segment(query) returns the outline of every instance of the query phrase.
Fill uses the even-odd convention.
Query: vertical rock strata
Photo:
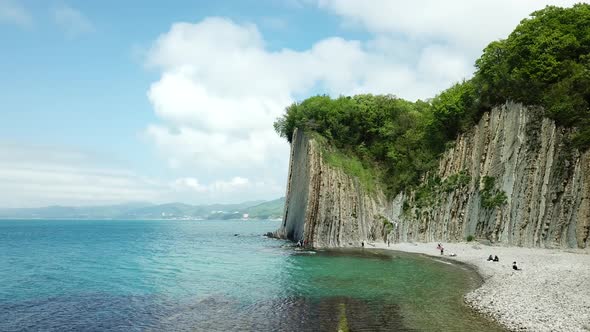
[[[460,136],[452,147],[441,156],[438,168],[426,177],[435,177],[443,183],[457,174],[463,174],[464,184],[433,189],[434,199],[427,204],[418,204],[415,193],[410,190],[402,193],[390,201],[377,189],[370,193],[359,184],[358,180],[325,163],[318,142],[304,133],[296,130],[292,142],[289,176],[283,224],[275,235],[293,240],[306,240],[315,247],[336,247],[359,246],[362,241],[384,240],[384,222],[393,221],[394,226],[388,238],[398,241],[463,241],[468,235],[512,245],[531,247],[589,247],[590,238],[590,150],[582,154],[568,145],[569,130],[556,126],[554,122],[542,116],[542,110],[529,109],[517,104],[509,103],[486,114],[472,130]],[[492,179],[493,195],[504,192],[505,198],[488,205],[482,203],[486,194],[485,179]]]
[[[327,165],[322,158],[320,143],[301,131],[296,130],[293,137],[291,147],[291,158],[283,223],[275,235],[295,241],[304,240],[315,248],[360,246],[362,241],[374,241],[378,239],[383,239],[383,223],[385,211],[386,199],[384,194],[379,192],[369,194],[360,184],[357,179],[347,175],[342,170]]]
[[[568,129],[557,127],[553,121],[542,116],[542,110],[529,109],[517,104],[509,103],[484,115],[477,126],[457,139],[454,146],[442,155],[436,174],[431,174],[443,180],[461,172],[468,175],[469,182],[466,186],[437,194],[437,203],[424,207],[416,207],[414,191],[403,193],[394,198],[393,218],[399,223],[395,235],[397,241],[463,241],[468,235],[511,245],[530,247],[575,247],[584,248],[588,246],[590,225],[590,151],[582,154],[568,145],[567,136],[571,133]],[[492,207],[484,207],[482,201],[483,177],[493,178],[495,189],[506,194],[505,202]]]

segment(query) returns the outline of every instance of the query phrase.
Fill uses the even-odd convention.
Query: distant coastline
[[[245,219],[241,218],[231,219],[206,219],[190,218],[186,219],[174,218],[140,218],[130,219],[108,218],[72,218],[68,217],[60,218],[56,217],[48,218],[36,217],[38,218],[32,217],[28,218],[24,217],[0,217],[0,221],[12,221],[10,220],[19,221],[32,221],[36,220],[45,221],[106,221],[114,220],[119,221],[189,221],[250,221],[254,222],[263,221],[281,221],[281,218],[251,218]]]
[[[0,219],[31,220],[42,219],[53,220],[170,220],[257,220],[278,219],[282,218],[285,199],[281,198],[269,201],[254,201],[235,204],[224,204],[194,205],[182,203],[153,204],[149,203],[134,203],[114,205],[94,206],[54,206],[35,208],[8,208],[0,209]]]

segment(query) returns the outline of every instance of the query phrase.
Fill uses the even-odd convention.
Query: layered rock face
[[[397,241],[462,241],[469,235],[511,245],[531,247],[575,247],[584,248],[589,246],[590,218],[590,151],[582,154],[567,144],[568,129],[557,127],[554,122],[543,117],[541,110],[527,109],[521,105],[509,103],[484,115],[477,126],[471,131],[460,136],[455,143],[441,158],[436,172],[427,176],[439,178],[441,183],[460,174],[465,184],[461,186],[454,184],[436,192],[436,202],[428,206],[418,207],[416,192],[403,193],[394,199],[393,217],[398,223],[393,235]],[[489,198],[498,196],[497,202],[491,202]],[[486,188],[485,179],[492,185]]]
[[[384,194],[379,192],[368,193],[360,184],[357,179],[349,176],[339,169],[329,166],[323,159],[320,143],[303,132],[295,130],[291,146],[291,156],[284,216],[281,228],[275,232],[276,236],[296,241],[303,240],[315,248],[361,246],[362,241],[383,240],[385,206],[387,202]]]
[[[305,240],[315,247],[335,247],[360,246],[361,241],[382,241],[386,239],[402,242],[411,241],[463,241],[468,236],[511,245],[533,247],[590,247],[590,151],[582,154],[568,145],[569,130],[555,126],[554,122],[542,116],[542,110],[529,109],[517,104],[509,103],[484,115],[477,126],[457,139],[454,145],[441,156],[437,169],[425,176],[424,183],[435,183],[429,187],[431,198],[426,201],[415,191],[403,192],[390,202],[378,189],[368,193],[356,179],[325,163],[319,143],[304,132],[296,131],[292,140],[290,168],[283,224],[275,235],[296,241]],[[387,221],[393,221],[394,228],[385,228]]]

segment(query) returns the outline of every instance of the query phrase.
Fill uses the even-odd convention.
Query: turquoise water
[[[280,222],[262,221],[6,221],[0,221],[0,331],[335,331],[347,328],[352,331],[498,331],[497,326],[475,314],[462,303],[462,294],[479,283],[477,276],[470,269],[415,255],[371,250],[306,252],[296,250],[289,242],[266,238],[260,235],[278,228]]]

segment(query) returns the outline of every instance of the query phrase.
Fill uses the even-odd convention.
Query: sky
[[[473,64],[489,42],[506,37],[523,18],[547,5],[570,6],[579,1],[555,0],[413,0],[272,0],[164,1],[0,0],[0,207],[34,207],[52,205],[96,205],[135,202],[182,202],[191,204],[228,203],[284,197],[288,171],[289,145],[273,131],[273,123],[291,103],[316,95],[391,94],[411,100],[431,98],[444,89],[474,74]]]

